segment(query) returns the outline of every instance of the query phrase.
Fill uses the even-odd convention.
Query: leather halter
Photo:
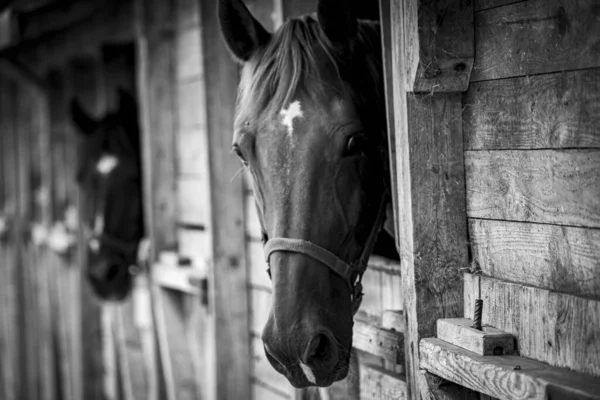
[[[383,227],[389,195],[386,188],[381,199],[377,215],[364,247],[358,259],[350,263],[343,260],[324,248],[306,240],[279,237],[270,239],[265,243],[264,250],[266,261],[270,268],[270,257],[273,252],[286,252],[299,253],[314,259],[325,265],[344,280],[348,286],[351,293],[352,311],[355,315],[360,306],[363,297],[362,286],[362,277],[367,267],[368,260],[371,254],[379,233]]]

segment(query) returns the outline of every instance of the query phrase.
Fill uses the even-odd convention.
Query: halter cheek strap
[[[348,263],[322,247],[308,241],[300,239],[282,238],[274,238],[267,241],[264,248],[266,261],[270,269],[270,257],[272,253],[279,251],[303,254],[320,262],[328,267],[345,281],[349,288],[351,293],[352,309],[354,315],[357,312],[362,300],[362,277],[367,267],[367,263],[376,241],[377,237],[383,226],[388,200],[388,193],[387,190],[383,194],[376,218],[361,254],[358,259],[351,263]]]

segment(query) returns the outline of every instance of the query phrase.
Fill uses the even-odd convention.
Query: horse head
[[[127,92],[120,90],[118,111],[109,113],[101,119],[95,119],[82,109],[76,99],[71,102],[72,119],[84,137],[77,175],[77,180],[82,190],[84,198],[82,210],[84,229],[86,233],[89,250],[88,254],[87,277],[94,291],[100,298],[108,300],[121,300],[130,293],[132,285],[132,266],[137,262],[137,248],[144,233],[140,159],[139,134],[137,110],[135,99]]]
[[[382,224],[388,199],[389,175],[381,47],[379,25],[375,22],[358,20],[347,2],[319,0],[317,15],[287,20],[274,34],[268,32],[239,0],[220,0],[219,19],[224,39],[234,57],[242,66],[233,131],[233,150],[252,176],[256,201],[273,289],[271,311],[262,335],[266,355],[273,367],[288,378],[295,387],[326,386],[347,376],[352,339],[353,316],[362,295],[360,280]]]

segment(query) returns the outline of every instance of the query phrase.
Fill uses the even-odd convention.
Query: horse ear
[[[321,27],[327,38],[334,47],[343,53],[350,52],[357,34],[357,26],[358,24],[356,14],[351,1],[318,0],[317,16]]]
[[[98,122],[94,119],[86,112],[82,108],[78,101],[76,99],[72,99],[70,105],[71,117],[74,123],[79,129],[83,134],[90,134],[96,129]]]
[[[271,35],[252,15],[248,9],[241,0],[219,0],[218,7],[218,16],[221,29],[223,36],[228,47],[238,61],[243,62],[247,61],[258,48],[269,41]]]

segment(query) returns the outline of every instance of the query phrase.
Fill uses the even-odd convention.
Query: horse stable
[[[390,0],[345,2],[325,0],[0,0],[0,400],[133,400],[600,399],[600,0]]]

